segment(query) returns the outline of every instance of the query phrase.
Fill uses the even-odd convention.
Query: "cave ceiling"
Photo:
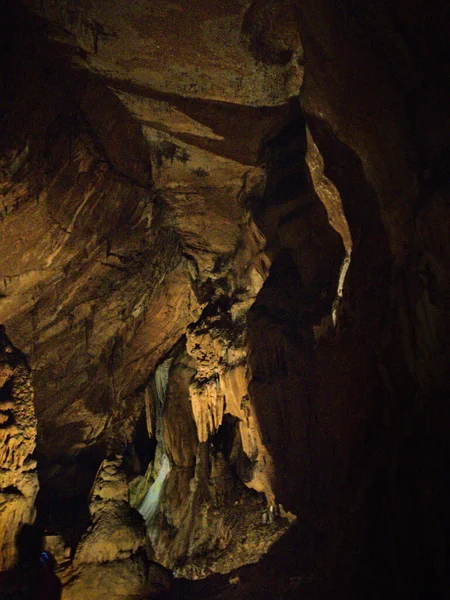
[[[145,382],[155,365],[200,315],[207,302],[201,285],[229,277],[226,285],[237,286],[230,262],[242,238],[245,216],[238,200],[264,178],[259,155],[264,141],[282,128],[296,114],[295,100],[302,79],[301,50],[298,34],[283,12],[293,7],[250,7],[248,2],[185,3],[147,2],[128,3],[92,2],[81,3],[26,2],[35,21],[19,42],[24,71],[9,89],[21,99],[8,116],[2,188],[1,278],[2,286],[0,317],[18,346],[30,357],[36,389],[36,407],[40,429],[40,452],[53,455],[77,451],[113,434],[115,417],[134,419],[125,408],[127,399]],[[254,46],[269,21],[273,32]]]

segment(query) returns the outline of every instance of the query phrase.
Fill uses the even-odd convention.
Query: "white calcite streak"
[[[156,512],[164,483],[171,469],[170,461],[166,455],[164,455],[161,462],[161,467],[156,479],[149,489],[144,499],[138,509],[138,510],[145,520],[147,526],[149,525]]]

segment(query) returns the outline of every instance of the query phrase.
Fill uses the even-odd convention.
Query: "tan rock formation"
[[[447,599],[450,595],[448,555],[449,390],[448,365],[450,331],[449,218],[449,3],[445,1],[268,0],[143,2],[6,0],[8,11],[0,22],[0,43],[7,59],[1,63],[0,134],[0,319],[29,358],[34,374],[41,481],[40,503],[75,546],[77,521],[99,463],[112,452],[124,453],[124,470],[133,482],[133,499],[144,513],[155,556],[180,574],[196,578],[261,559],[261,563],[234,574],[220,598],[387,598]],[[127,502],[103,499],[93,514],[94,528],[80,546],[75,566],[97,585],[116,566],[119,594],[126,595],[126,578],[139,583],[145,570],[122,509]],[[297,525],[261,558],[288,523],[277,515],[279,503],[299,516]],[[124,535],[106,540],[108,526],[95,519],[102,512]],[[113,476],[114,484],[124,491],[124,478]],[[63,497],[78,510],[64,511]]]
[[[128,487],[125,475],[121,469],[122,458],[117,456],[103,460],[92,488],[89,507],[92,518],[92,524],[79,543],[70,570],[70,575],[65,575],[68,581],[64,587],[63,599],[91,598],[96,599],[107,597],[122,598],[146,598],[151,588],[148,578],[148,564],[145,548],[145,528],[143,520],[137,512],[130,507],[128,500]]]
[[[100,3],[91,4],[83,2],[75,12],[67,1],[57,5],[28,0],[27,4],[56,26],[60,40],[81,48],[77,62],[82,64],[86,59],[93,70],[117,82],[121,81],[187,97],[200,97],[257,106],[266,106],[281,103],[298,91],[301,81],[302,70],[298,63],[299,37],[292,32],[287,47],[287,56],[275,61],[269,66],[256,60],[241,39],[241,28],[249,3],[245,1],[223,3],[215,0],[206,6],[201,0],[195,0],[187,6],[182,2],[172,2],[169,6],[161,0],[149,4],[140,0],[131,5],[110,7]],[[277,36],[285,40],[285,30],[290,28],[282,16],[283,10],[277,9]],[[162,60],[167,68],[161,72]],[[291,2],[282,2],[290,9]],[[270,50],[269,54],[280,52]]]
[[[324,173],[324,161],[315,143],[310,131],[307,126],[306,130],[307,144],[307,150],[305,154],[305,160],[312,179],[312,183],[316,192],[326,209],[330,225],[341,235],[347,254],[351,253],[351,236],[347,221],[345,216],[339,191],[333,183]]]
[[[223,317],[203,319],[188,334],[186,345],[157,369],[153,396],[161,400],[156,428],[160,442],[158,456],[164,453],[156,470],[156,476],[139,508],[145,518],[156,560],[173,569],[178,576],[194,578],[204,577],[213,572],[226,573],[246,563],[257,562],[287,529],[292,519],[279,515],[271,489],[270,457],[262,444],[256,420],[249,406],[244,348],[233,347],[231,337],[240,331]],[[226,357],[241,361],[241,365],[231,368]],[[239,477],[251,488],[264,493],[257,493],[246,488]],[[277,515],[276,519],[268,519],[268,514]]]
[[[0,571],[8,569],[14,564],[16,557],[15,537],[24,523],[32,523],[35,518],[35,501],[39,486],[34,455],[36,444],[36,420],[34,412],[34,398],[30,370],[23,354],[13,346],[6,334],[4,327],[0,325]]]
[[[242,328],[242,323],[234,323],[223,314],[200,322],[196,327],[189,330],[187,337],[186,350],[195,361],[196,371],[189,388],[189,399],[197,429],[199,442],[205,442],[218,431],[226,413],[238,419],[242,447],[249,460],[254,464],[253,477],[245,482],[248,486],[265,493],[268,501],[273,502],[274,498],[271,486],[272,473],[270,456],[262,441],[257,420],[248,397],[248,385],[251,376],[247,364],[247,348],[245,344],[245,332]]]

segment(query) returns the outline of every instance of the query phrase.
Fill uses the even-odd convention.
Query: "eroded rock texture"
[[[92,520],[89,528],[81,538],[72,562],[61,576],[65,581],[63,597],[69,599],[86,598],[146,598],[152,589],[149,579],[149,565],[145,549],[146,541],[145,525],[139,514],[130,507],[128,488],[126,477],[121,469],[122,457],[114,456],[103,461],[97,474],[91,492],[89,508]]]
[[[29,366],[23,354],[14,346],[6,335],[4,327],[0,325],[0,570],[6,570],[14,565],[16,558],[15,537],[24,523],[32,523],[35,518],[35,501],[39,486],[37,477],[35,453],[36,443],[36,420],[34,412],[34,397]]]
[[[8,47],[10,62],[23,61],[22,76],[6,66],[5,77],[12,98],[34,97],[33,116],[29,118],[28,101],[9,106],[3,134],[3,185],[2,260],[3,287],[2,314],[30,357],[35,374],[40,462],[44,490],[40,498],[41,513],[55,531],[63,529],[74,547],[81,531],[73,531],[73,511],[86,521],[85,500],[100,459],[111,451],[131,449],[145,405],[149,435],[155,437],[150,415],[156,410],[146,391],[152,371],[184,337],[191,371],[185,397],[175,394],[167,411],[183,410],[187,420],[177,424],[165,414],[172,427],[164,427],[172,466],[207,468],[208,453],[199,455],[221,427],[224,415],[236,420],[236,444],[243,446],[239,461],[253,463],[243,469],[246,484],[264,495],[257,497],[262,516],[267,501],[275,506],[268,455],[249,398],[245,315],[268,273],[270,259],[264,252],[265,241],[246,202],[253,189],[265,187],[265,169],[257,165],[261,143],[299,110],[289,100],[294,88],[274,88],[270,81],[286,68],[286,62],[260,70],[260,92],[252,85],[242,84],[247,105],[230,104],[215,88],[201,98],[181,100],[172,90],[141,92],[140,83],[105,87],[104,80],[88,71],[65,71],[74,58],[71,43],[62,50],[40,34],[34,15],[19,10],[14,16],[22,28]],[[184,541],[178,550],[160,547],[159,554],[185,561],[190,529],[185,525]],[[263,106],[255,106],[251,94],[268,93],[271,85],[276,95],[266,97]],[[191,427],[194,441],[185,450],[182,439]],[[256,64],[249,50],[239,43],[250,64]],[[213,535],[212,547],[228,543]],[[152,457],[148,456],[137,467],[141,472]],[[241,475],[229,479],[242,486]],[[29,231],[27,237],[18,233],[24,227]],[[212,536],[210,529],[199,537]]]
[[[210,366],[215,368],[207,377],[205,353],[201,353],[200,339],[204,339],[197,329],[196,342],[188,341],[171,357],[157,369],[152,388],[157,407],[156,424],[158,442],[154,471],[154,481],[146,495],[140,498],[139,509],[145,519],[156,560],[174,570],[175,575],[196,579],[212,573],[227,573],[245,564],[257,562],[287,529],[292,519],[287,515],[280,515],[270,487],[270,466],[265,463],[269,459],[251,415],[243,366],[226,369],[225,365],[220,375],[228,384],[221,387],[217,367],[219,360],[214,356],[214,347],[208,344],[203,349],[213,353]],[[220,348],[231,340],[224,336],[224,329],[218,330],[211,327],[209,331]],[[203,361],[203,369],[186,349]],[[247,487],[259,489],[261,493],[257,493]]]
[[[0,159],[0,315],[15,343],[27,354],[34,373],[40,478],[39,517],[56,534],[62,533],[75,554],[99,578],[102,552],[94,537],[82,536],[89,517],[88,496],[100,463],[113,452],[124,455],[122,482],[130,480],[132,502],[146,517],[149,555],[185,577],[203,578],[212,572],[225,573],[270,554],[224,590],[222,598],[447,598],[450,592],[448,555],[449,391],[449,107],[448,3],[394,0],[261,0],[230,2],[57,2],[29,0],[10,4],[0,40],[3,46]],[[283,536],[292,512],[298,522]],[[120,529],[113,501],[110,516]],[[92,515],[100,539],[103,530]]]

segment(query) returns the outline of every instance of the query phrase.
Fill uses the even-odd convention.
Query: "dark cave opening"
[[[37,455],[40,489],[36,501],[37,516],[36,523],[49,535],[61,534],[66,544],[74,551],[84,532],[89,525],[91,519],[88,508],[88,498],[98,469],[103,457],[103,453],[85,452],[73,457],[62,457],[58,460],[52,459]]]

